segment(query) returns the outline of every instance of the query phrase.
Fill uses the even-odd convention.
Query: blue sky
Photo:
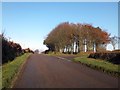
[[[43,45],[43,41],[49,32],[57,25],[62,22],[64,22],[68,21],[72,23],[87,23],[91,24],[96,27],[98,26],[102,28],[104,30],[112,34],[111,35],[111,36],[118,35],[118,3],[116,2],[102,2],[104,3],[96,2],[84,2],[86,3],[81,2],[77,3],[70,2],[64,3],[66,2],[60,2],[56,3],[52,2],[44,2],[46,3],[40,2],[35,2],[37,3],[31,2],[15,2],[5,2],[3,3],[2,4],[2,25],[3,31],[5,28],[5,33],[6,37],[9,37],[14,41],[21,44],[22,47],[24,48],[28,47],[34,50],[35,49],[45,50],[47,48]],[[111,47],[109,44],[108,48],[110,49]]]

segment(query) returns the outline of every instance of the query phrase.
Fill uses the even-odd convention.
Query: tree
[[[101,29],[102,28],[96,27],[98,28],[91,26],[93,25],[87,24],[79,24],[81,23],[76,24],[67,22],[63,22],[65,23],[62,23],[57,26],[49,33],[47,37],[44,41],[44,43],[49,49],[48,51],[62,52],[67,53],[77,53],[83,50],[86,52],[92,48],[93,46],[93,50],[96,51],[100,48],[104,48],[102,47],[109,42],[109,34]]]
[[[2,63],[5,63],[12,60],[16,57],[22,54],[22,49],[20,45],[16,43],[9,41],[8,41],[7,37],[6,39],[3,33],[0,35],[0,37],[2,40]]]
[[[33,52],[39,54],[39,50],[37,49]]]
[[[113,47],[113,50],[115,50],[115,46],[118,42],[118,37],[116,36],[114,36],[110,38],[110,42]]]

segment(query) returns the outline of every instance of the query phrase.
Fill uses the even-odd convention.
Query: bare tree
[[[113,47],[113,50],[115,50],[115,47],[118,42],[118,37],[116,36],[114,36],[110,38],[110,42]]]

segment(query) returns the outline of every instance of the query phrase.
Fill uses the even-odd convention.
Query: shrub
[[[20,45],[16,43],[9,41],[2,35],[0,35],[0,38],[2,42],[2,63],[7,63],[5,62],[11,61],[15,59],[15,57],[20,56],[22,53],[22,49]]]
[[[92,53],[87,57],[89,58],[100,59],[108,61],[114,64],[120,64],[120,52],[118,51],[112,51],[110,52],[102,52]]]

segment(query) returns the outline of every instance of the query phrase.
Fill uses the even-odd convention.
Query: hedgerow
[[[92,53],[87,57],[89,58],[100,59],[108,61],[114,64],[120,64],[120,51],[113,51],[109,52],[100,52]]]

